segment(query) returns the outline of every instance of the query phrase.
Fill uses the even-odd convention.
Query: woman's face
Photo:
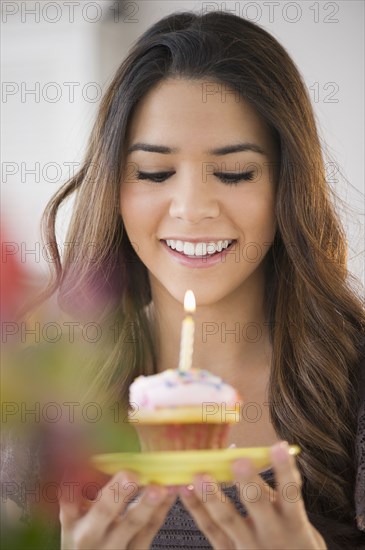
[[[221,299],[262,275],[263,260],[274,238],[276,227],[274,211],[275,197],[274,164],[277,160],[275,146],[265,124],[252,107],[237,94],[231,93],[225,86],[206,81],[192,81],[180,79],[169,79],[159,84],[146,95],[137,106],[129,125],[126,146],[126,151],[135,146],[133,151],[129,152],[121,185],[120,209],[125,229],[135,251],[148,270],[153,292],[166,291],[181,303],[188,288],[194,291],[198,305],[208,305]],[[214,151],[244,144],[241,151]],[[228,240],[233,242],[225,252],[218,251],[228,243],[217,243]],[[153,182],[145,173],[159,173]],[[236,174],[247,173],[239,182]],[[160,150],[148,151],[146,145]],[[246,144],[255,145],[252,151]],[[171,250],[166,241],[176,249]]]

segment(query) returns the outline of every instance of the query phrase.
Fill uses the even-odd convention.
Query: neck
[[[223,299],[207,305],[200,305],[197,301],[197,309],[194,315],[195,329],[194,348],[192,366],[207,370],[222,377],[227,383],[243,376],[246,381],[257,379],[258,374],[267,373],[271,360],[271,346],[269,338],[269,328],[265,314],[263,280],[249,280],[240,288]],[[185,314],[181,303],[164,289],[152,286],[152,301],[148,308],[148,312],[155,334],[157,345],[157,367],[159,372],[169,368],[174,368],[178,366],[182,320]]]

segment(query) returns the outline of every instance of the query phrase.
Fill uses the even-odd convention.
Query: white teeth
[[[218,249],[218,245],[220,241],[218,243],[210,242],[207,246],[207,253],[210,254],[214,254]]]
[[[166,242],[169,247],[183,253],[184,255],[191,256],[196,256],[203,257],[207,255],[211,255],[216,252],[220,252],[227,247],[234,241],[230,240],[226,240],[222,241],[205,243],[206,242],[200,242],[195,244],[190,242],[185,242],[177,240],[167,240]]]
[[[205,256],[207,253],[207,247],[206,243],[197,243],[195,249],[196,256],[197,255]]]
[[[184,248],[184,245],[182,241],[176,241],[176,250],[179,252],[183,252]]]
[[[192,243],[186,242],[185,244],[184,242],[184,246],[183,253],[186,255],[194,255],[194,244]]]

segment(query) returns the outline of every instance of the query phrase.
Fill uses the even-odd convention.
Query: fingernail
[[[178,490],[177,486],[168,486],[167,489],[168,495],[173,495],[177,494]]]
[[[250,460],[249,460],[245,458],[241,458],[233,462],[232,468],[235,474],[239,475],[248,476],[252,474],[253,470]]]
[[[284,463],[288,461],[289,457],[289,446],[287,441],[282,441],[279,443],[275,444],[272,448],[272,453],[275,459],[279,462]]]
[[[162,490],[157,488],[149,488],[147,492],[147,496],[148,500],[155,502],[161,499],[163,495]]]
[[[197,474],[194,481],[195,481],[194,485],[191,486],[194,487],[200,487],[205,483],[207,483],[212,482],[212,478],[210,475],[206,474]]]
[[[191,497],[194,490],[194,485],[191,484],[187,486],[182,486],[181,489],[182,494],[186,497]]]
[[[131,472],[126,472],[122,471],[118,473],[118,481],[123,484],[128,483],[138,483],[138,476],[135,474]]]

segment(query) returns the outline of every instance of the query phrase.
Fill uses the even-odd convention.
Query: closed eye
[[[166,172],[160,172],[150,173],[139,171],[137,173],[137,179],[142,180],[149,180],[158,183],[165,181],[166,179],[175,173],[174,171]]]
[[[247,181],[252,180],[254,176],[254,171],[247,171],[249,172],[235,173],[229,173],[217,172],[213,174],[220,179],[224,183],[229,185],[233,185],[238,184],[241,180]],[[151,173],[139,171],[137,173],[137,179],[142,180],[147,180],[152,181],[156,183],[161,183],[165,181],[170,176],[175,174],[176,172],[172,171],[166,172],[157,172]]]
[[[235,173],[217,173],[213,174],[220,178],[222,182],[228,184],[232,185],[237,184],[242,180],[247,181],[252,180],[254,176],[254,171],[247,171],[249,172]]]

